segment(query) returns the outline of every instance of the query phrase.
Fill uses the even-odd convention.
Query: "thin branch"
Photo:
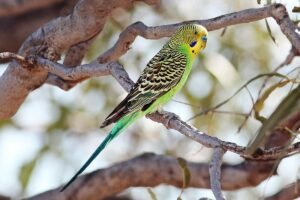
[[[4,52],[0,53],[0,60],[3,62],[4,61],[8,62],[14,60],[15,60],[23,64],[24,63],[26,63],[27,65],[27,63],[24,57],[20,55],[10,52]]]
[[[224,15],[214,18],[206,20],[197,20],[187,21],[180,23],[173,24],[160,26],[154,26],[150,27],[141,22],[137,22],[129,26],[120,34],[119,38],[113,47],[105,52],[97,58],[98,62],[103,63],[116,60],[117,59],[124,54],[129,50],[130,46],[138,35],[146,39],[159,39],[163,37],[168,37],[172,35],[182,24],[188,23],[192,23],[204,25],[209,31],[215,30],[238,24],[251,22],[260,20],[271,16],[271,10],[274,9],[274,6],[266,6],[266,7],[255,9],[248,9]]]
[[[271,10],[272,17],[276,20],[277,24],[280,26],[282,33],[286,35],[286,36],[289,40],[294,48],[296,49],[299,54],[300,52],[300,34],[299,30],[291,20],[285,7],[281,4],[274,4],[274,9]]]
[[[222,193],[221,184],[221,171],[222,159],[225,152],[222,148],[214,148],[213,151],[212,157],[209,169],[210,179],[211,188],[216,199],[217,200],[223,200],[225,199]]]
[[[249,9],[224,15],[214,18],[206,20],[197,20],[187,21],[180,23],[160,26],[156,26],[150,27],[141,22],[137,22],[129,26],[120,34],[119,38],[113,47],[108,50],[98,57],[98,62],[103,63],[116,60],[121,56],[127,52],[137,36],[140,36],[146,39],[158,39],[164,37],[168,37],[172,35],[182,24],[187,23],[192,23],[204,25],[209,31],[225,28],[229,26],[243,23],[247,23],[264,19],[269,17],[273,17],[281,28],[283,32],[291,42],[298,52],[300,52],[300,36],[296,31],[295,33],[296,28],[292,21],[291,21],[285,8],[282,4],[274,4],[261,8],[253,9]]]
[[[123,66],[116,62],[101,64],[94,63],[86,64],[70,68],[62,64],[56,63],[46,59],[34,56],[27,58],[11,53],[0,54],[0,56],[11,59],[15,59],[30,68],[34,66],[38,68],[44,68],[50,73],[48,80],[50,84],[56,85],[66,90],[70,89],[70,84],[75,84],[79,81],[84,80],[89,77],[112,75],[127,92],[129,92],[134,83],[130,78],[128,74],[123,67]],[[233,143],[223,141],[215,137],[210,136],[207,134],[198,130],[180,119],[180,117],[170,112],[163,111],[154,113],[146,116],[155,121],[161,123],[168,128],[176,130],[190,138],[209,148],[221,148],[235,153],[249,160],[274,160],[282,157],[282,155],[289,156],[300,152],[300,145],[297,143],[287,149],[277,148],[273,148],[263,151],[258,155],[253,156],[245,153],[245,147],[243,147]],[[285,126],[294,131],[297,126],[294,125],[299,117],[295,118],[297,119],[292,118],[292,121]]]
[[[56,86],[63,90],[67,91],[74,87],[78,83],[77,81],[73,82],[74,81],[68,81],[61,78],[53,74],[49,74],[46,80],[46,83],[51,85]]]

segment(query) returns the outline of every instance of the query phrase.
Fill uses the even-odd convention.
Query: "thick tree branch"
[[[43,8],[45,8],[51,5],[59,3],[63,1],[64,0],[42,0],[44,1],[38,0],[28,0],[24,1],[16,0],[1,0],[0,3],[0,17],[7,16],[17,15],[33,10]]]
[[[73,67],[81,64],[82,60],[87,52],[88,49],[94,40],[94,38],[93,38],[86,41],[82,42],[78,44],[72,46],[68,51],[64,60],[63,64],[67,66]]]
[[[65,200],[69,199],[76,200],[86,199],[93,200],[100,199],[117,194],[130,187],[142,186],[145,187],[152,187],[163,183],[179,187],[183,186],[182,172],[179,166],[177,159],[167,156],[148,153],[127,161],[120,163],[108,168],[99,170],[79,177],[74,184],[69,187],[65,192],[60,193],[58,188],[27,199],[30,200]],[[222,188],[225,190],[233,190],[249,186],[254,186],[260,183],[265,177],[269,175],[269,171],[256,165],[244,165],[243,163],[238,165],[230,165],[224,164],[222,167]],[[188,187],[210,188],[209,179],[209,165],[205,163],[199,163],[187,162],[187,166],[191,174],[191,178]],[[232,178],[232,174],[235,174],[235,179]]]
[[[81,0],[76,5],[71,15],[58,18],[50,22],[39,29],[28,38],[23,44],[19,52],[20,55],[25,56],[31,55],[40,56],[48,59],[52,61],[57,61],[63,52],[72,46],[81,42],[86,41],[93,37],[101,31],[105,23],[107,17],[111,12],[114,9],[118,7],[130,7],[134,1],[128,0],[116,1],[94,0]],[[38,70],[34,69],[30,70],[22,68],[16,63],[12,61],[0,79],[0,91],[1,95],[0,102],[0,119],[6,119],[14,115],[28,94],[33,90],[41,86],[47,80],[48,74],[47,70]],[[152,4],[157,2],[157,0],[145,0],[146,3]]]
[[[274,195],[269,197],[265,198],[265,200],[286,200],[295,199],[300,196],[300,180],[299,180],[292,184],[291,184],[284,188]]]
[[[51,20],[60,16],[65,16],[71,13],[77,1],[78,0],[69,0],[67,1],[62,1],[59,3],[49,6],[45,8],[41,8],[37,10],[33,10],[29,12],[24,13],[20,15],[7,17],[0,17],[0,30],[6,30],[0,32],[0,47],[1,51],[6,51],[17,52],[26,38],[39,28],[47,23]],[[42,0],[38,2],[43,2]]]
[[[0,200],[11,200],[11,198],[8,198],[10,197],[0,195]]]

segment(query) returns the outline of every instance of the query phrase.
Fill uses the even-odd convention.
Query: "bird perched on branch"
[[[107,136],[90,157],[79,170],[61,190],[62,191],[68,187],[88,166],[106,146],[110,142],[117,136],[127,127],[139,118],[155,111],[168,102],[182,87],[186,81],[191,71],[193,61],[200,51],[204,49],[206,45],[208,32],[204,26],[193,24],[185,24],[180,27],[158,53],[152,58],[135,84],[127,96],[112,112],[105,120],[101,126],[102,128],[111,124],[112,123],[116,123],[110,132]]]

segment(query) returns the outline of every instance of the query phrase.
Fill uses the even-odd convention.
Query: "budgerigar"
[[[169,101],[182,87],[186,81],[191,71],[193,61],[200,51],[204,49],[206,45],[208,32],[204,26],[193,24],[185,24],[180,27],[171,37],[170,39],[156,55],[152,58],[135,84],[127,96],[112,112],[105,120],[102,125],[101,128],[116,122],[111,131],[86,162],[62,189],[62,191],[68,187],[88,166],[107,145],[127,127],[139,118],[155,111]]]

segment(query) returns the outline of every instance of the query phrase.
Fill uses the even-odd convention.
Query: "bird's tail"
[[[118,121],[107,136],[97,148],[89,158],[84,164],[72,178],[62,187],[61,192],[65,190],[68,186],[72,184],[75,180],[90,164],[98,155],[112,140],[122,132],[122,130],[126,128],[127,127],[140,116],[138,112],[136,112],[122,118]]]

